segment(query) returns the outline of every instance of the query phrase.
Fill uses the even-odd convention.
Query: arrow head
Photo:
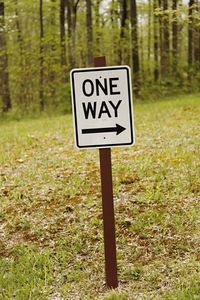
[[[122,126],[118,124],[116,124],[116,135],[118,135],[125,130],[127,129]]]

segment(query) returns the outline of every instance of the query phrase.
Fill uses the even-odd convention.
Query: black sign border
[[[74,113],[75,132],[76,140],[76,144],[77,148],[81,149],[88,148],[107,148],[121,146],[129,146],[134,144],[133,124],[133,115],[131,102],[132,98],[131,97],[130,80],[129,71],[129,67],[123,66],[121,67],[100,67],[85,69],[76,69],[72,70],[70,74],[71,78],[73,107]],[[129,102],[130,120],[131,138],[131,142],[127,143],[122,143],[95,145],[87,145],[81,146],[79,145],[78,132],[78,127],[76,103],[75,90],[75,84],[74,75],[75,73],[90,72],[108,70],[108,71],[113,70],[120,70],[122,69],[127,71],[128,92]]]

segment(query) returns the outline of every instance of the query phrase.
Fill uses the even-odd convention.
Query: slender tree
[[[164,26],[163,21],[163,11],[162,0],[158,0],[159,12],[159,40],[160,56],[160,73],[161,77],[160,75],[161,78],[163,74],[164,56],[164,47],[163,42],[164,44],[163,29]]]
[[[2,99],[3,107],[3,112],[8,112],[11,108],[11,101],[9,85],[9,81],[8,64],[7,45],[6,39],[5,22],[5,12],[4,1],[0,0],[0,95]]]
[[[66,67],[67,63],[66,56],[66,42],[65,25],[65,12],[66,0],[60,0],[60,34],[61,52],[61,64],[63,68],[64,72],[66,72]]]
[[[111,43],[112,47],[110,47],[111,51],[110,56],[110,60],[112,63],[113,64],[117,64],[119,61],[119,51],[120,45],[119,26],[118,27],[119,20],[119,12],[118,14],[119,8],[119,2],[115,0],[112,0],[109,7],[110,11],[110,15],[111,31]]]
[[[199,51],[198,59],[199,65],[199,71],[200,69],[200,22],[199,22],[198,33],[198,37],[199,37],[198,41]],[[198,1],[198,13],[199,19],[200,21],[200,1]]]
[[[87,62],[88,66],[92,66],[93,64],[93,35],[92,18],[92,9],[91,0],[86,0],[86,18],[87,36]]]
[[[67,26],[68,32],[67,30],[68,34],[68,56],[70,67],[71,68],[73,68],[73,58],[72,41],[72,11],[71,0],[66,0],[67,12]]]
[[[127,21],[128,17],[127,12],[127,0],[121,0],[120,3],[120,13],[121,17],[120,22],[120,39],[119,56],[119,60],[118,64],[123,64],[124,62],[125,51],[126,45],[126,39]]]
[[[169,36],[170,38],[169,31],[169,21],[168,4],[168,0],[163,0],[163,56],[162,73],[163,77],[169,74],[170,61],[169,57],[170,51],[170,41]]]
[[[40,79],[39,94],[40,106],[40,110],[43,111],[44,109],[44,32],[43,15],[43,0],[40,0],[40,5],[39,9],[40,15],[39,13],[40,19]]]
[[[188,64],[189,70],[191,70],[193,65],[193,14],[194,4],[194,0],[189,0],[188,7]]]
[[[56,24],[55,20],[56,22],[55,17],[55,12],[57,9],[57,1],[55,0],[51,0],[51,8],[50,13],[51,17],[51,21],[50,21],[52,26],[54,26],[52,27],[56,26]]]
[[[140,62],[140,76],[142,81],[145,82],[146,78],[145,67],[145,61],[144,56],[145,58],[144,51],[144,45],[143,30],[141,26],[139,37],[139,44],[140,52],[139,50],[140,56],[139,58]]]
[[[200,36],[200,18],[199,1],[197,0],[195,1],[194,10],[194,37],[193,41],[194,49],[194,67],[196,72],[198,72],[200,69],[200,60],[199,62],[200,56],[200,50],[199,46]]]
[[[177,10],[177,6],[178,0],[173,0],[172,3],[172,65],[173,73],[176,77],[177,74],[178,58],[178,21]]]
[[[24,65],[23,61],[24,57],[23,52],[24,52],[23,47],[23,42],[22,31],[20,22],[20,18],[19,14],[18,5],[19,5],[18,0],[15,0],[15,11],[16,19],[15,17],[17,32],[17,43],[19,47],[19,64],[20,72],[19,87],[18,98],[18,102],[19,104],[24,106],[24,103],[26,99],[26,94],[24,86],[26,79],[24,73]]]
[[[147,52],[147,63],[148,71],[150,74],[151,67],[150,69],[151,48],[151,41],[152,37],[151,30],[152,12],[152,4],[151,0],[149,0],[148,3],[148,35]]]
[[[18,0],[15,0],[15,11],[16,19],[15,17],[16,21],[17,35],[17,41],[19,45],[20,55],[20,57],[22,57],[23,49],[23,43],[22,32],[20,24],[20,21],[18,7]]]
[[[101,39],[101,35],[100,20],[100,8],[101,0],[96,0],[95,3],[94,7],[95,15],[95,27],[96,31],[95,38],[95,55],[97,55],[97,56],[101,54],[101,47],[100,43]]]
[[[198,29],[198,43],[197,41],[199,50],[198,55],[198,61],[199,71],[200,69],[200,1],[198,1],[198,18],[199,22]]]
[[[140,94],[139,93],[140,84],[139,75],[139,60],[138,33],[138,28],[137,11],[136,0],[130,0],[130,12],[131,30],[132,49],[132,54],[133,72],[133,82],[136,95]]]
[[[56,81],[58,77],[58,73],[56,70],[58,67],[58,63],[59,64],[63,62],[61,57],[57,58],[57,38],[57,33],[58,35],[57,29],[57,25],[56,21],[57,17],[57,7],[58,5],[56,0],[51,0],[50,7],[50,19],[51,37],[49,42],[50,44],[50,50],[51,56],[50,54],[48,58],[52,68],[48,68],[48,76],[49,90],[50,96],[52,99],[52,103],[55,104],[56,102],[56,87],[57,83]],[[61,65],[61,78],[62,80],[63,76],[62,63]],[[61,41],[61,35],[60,37],[60,43]],[[61,44],[60,47],[62,46]]]
[[[77,19],[77,15],[79,0],[71,0],[72,2],[72,41],[73,57],[73,66],[71,67],[75,67],[76,63],[76,27]],[[93,44],[93,39],[92,42]]]
[[[66,0],[67,12],[67,18],[68,36],[68,49],[69,59],[70,69],[74,68],[76,64],[76,30],[77,12],[78,8],[79,0],[73,1],[75,0]]]
[[[158,0],[153,0],[153,8],[154,12],[153,16],[154,22],[153,30],[154,34],[154,81],[157,82],[159,78],[159,52],[158,54],[159,48],[159,25],[158,8]]]

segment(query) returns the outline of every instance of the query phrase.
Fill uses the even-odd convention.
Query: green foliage
[[[67,112],[71,111],[69,87],[69,72],[72,67],[87,67],[87,47],[86,8],[84,0],[77,2],[76,25],[71,35],[66,11],[65,27],[66,65],[61,65],[60,14],[60,0],[51,1],[43,0],[43,12],[44,38],[40,41],[39,1],[23,0],[14,2],[5,0],[5,19],[4,34],[7,38],[7,49],[0,49],[2,55],[8,53],[9,63],[8,67],[9,79],[9,85],[12,103],[12,114],[19,119],[28,115],[38,115],[40,108],[40,83],[41,59],[43,59],[43,67],[44,83],[42,88],[44,96],[44,106],[47,113],[52,111]],[[140,67],[139,78],[140,85],[137,89],[137,96],[142,99],[149,99],[171,95],[180,92],[198,92],[200,88],[199,77],[199,69],[200,63],[194,60],[198,51],[196,42],[199,32],[199,17],[195,5],[193,12],[193,23],[188,16],[188,9],[187,4],[179,5],[175,12],[171,7],[171,2],[165,12],[162,7],[153,9],[153,2],[149,3],[142,1],[137,3],[138,23],[138,34]],[[131,39],[130,26],[129,3],[127,7],[127,17],[125,27],[121,28],[123,9],[119,1],[108,1],[106,6],[103,1],[92,1],[93,20],[93,42],[94,56],[105,55],[108,65],[126,64],[133,67],[132,49],[135,45]],[[169,34],[172,41],[173,34],[171,29],[174,21],[178,22],[178,53],[175,59],[171,42],[169,53],[169,71],[164,77],[161,73],[162,58],[159,51],[159,72],[158,81],[154,82],[155,54],[154,44],[155,40],[154,33],[154,27],[157,31],[165,29],[163,23],[167,17],[169,24]],[[188,67],[188,51],[187,47],[188,39],[188,25],[192,26],[194,48],[193,52],[193,64]],[[161,48],[161,40],[158,40],[158,47]],[[137,82],[133,80],[133,91]],[[0,99],[0,110],[2,110],[2,99]],[[73,37],[75,42],[71,51]],[[39,52],[41,43],[43,51]],[[155,18],[159,21],[154,24]]]
[[[198,72],[196,76],[196,86],[199,91],[200,88],[200,72]]]
[[[61,85],[57,92],[57,97],[55,97],[59,100],[57,100],[57,104],[56,108],[58,112],[65,113],[71,113],[72,111],[71,99],[71,95],[70,84],[68,83]]]

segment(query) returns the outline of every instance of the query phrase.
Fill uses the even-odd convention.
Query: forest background
[[[200,130],[199,126],[200,104],[200,0],[4,0],[0,0],[0,300],[10,299],[87,300],[128,300],[139,299],[170,300],[200,300],[200,255],[199,250],[200,206]],[[108,291],[105,286],[102,205],[100,183],[98,150],[74,151],[69,75],[70,69],[94,66],[93,57],[106,55],[107,66],[126,64],[131,66],[134,98],[134,115],[136,134],[136,143],[133,147],[112,149],[113,193],[114,197],[119,288],[115,291]]]
[[[199,91],[200,87],[200,4],[199,0],[184,1],[180,0],[94,0],[40,0],[36,1],[28,0],[0,0],[0,110],[2,115],[9,111],[20,116],[30,114],[37,114],[43,111],[71,112],[69,76],[69,71],[73,68],[93,66],[93,56],[106,55],[107,65],[117,65],[126,64],[132,67],[133,90],[136,98],[143,99],[154,99],[170,94]]]

